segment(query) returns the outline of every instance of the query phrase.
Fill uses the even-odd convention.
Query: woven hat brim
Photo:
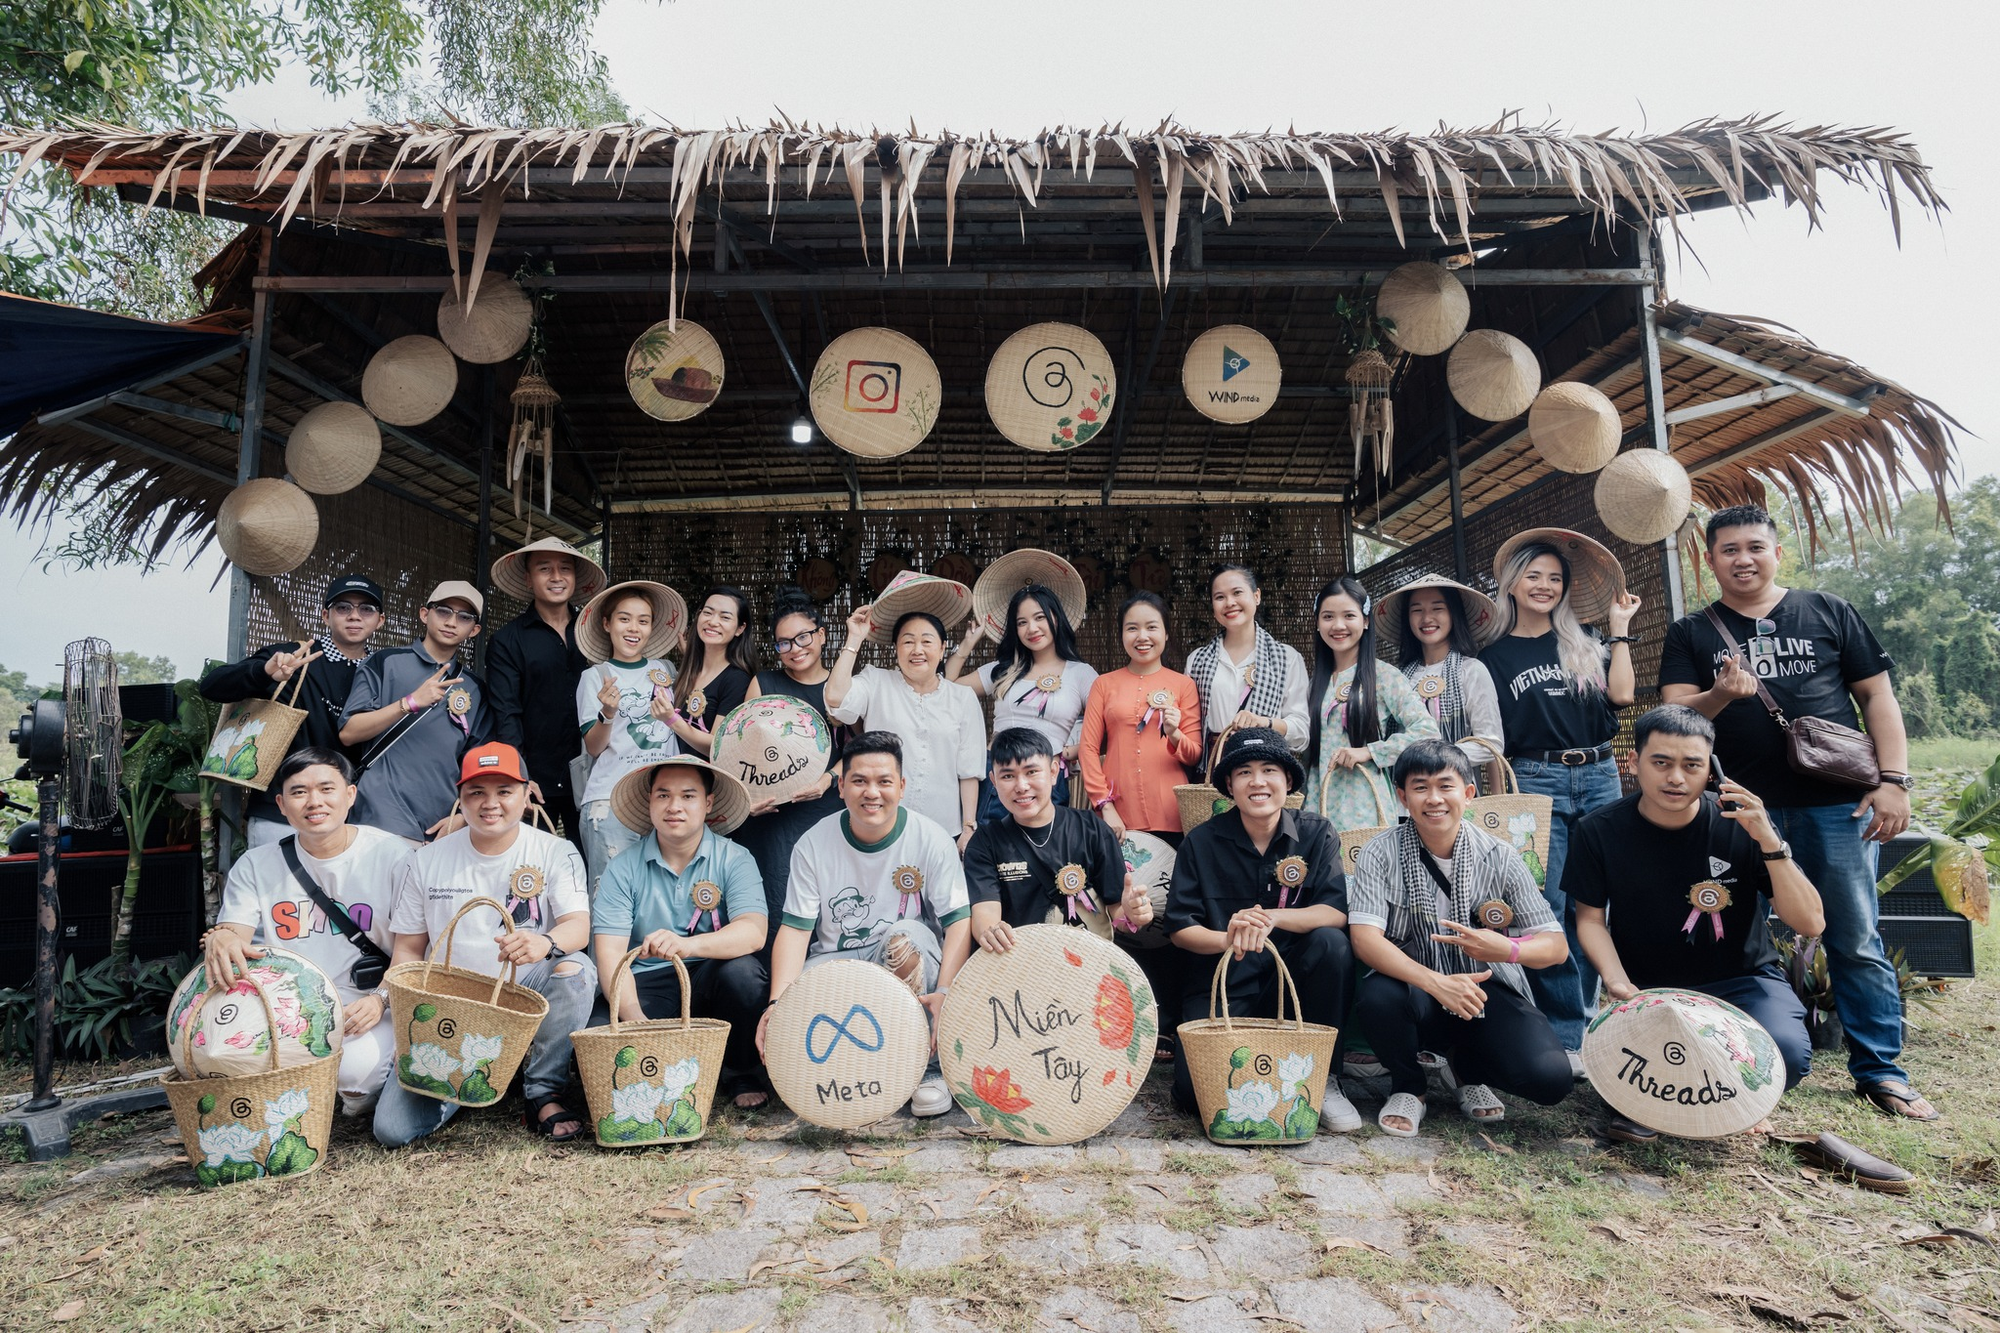
[[[665,585],[646,580],[633,580],[608,587],[591,598],[577,618],[575,634],[579,650],[593,665],[610,660],[612,655],[609,637],[602,625],[602,614],[613,598],[631,594],[644,594],[652,605],[654,620],[653,633],[642,648],[646,658],[663,658],[676,646],[687,621],[687,605],[676,591]]]
[[[1436,575],[1424,575],[1383,596],[1377,603],[1374,622],[1378,645],[1392,645],[1400,641],[1409,594],[1426,589],[1448,589],[1458,592],[1466,605],[1467,615],[1478,623],[1471,627],[1476,644],[1483,646],[1497,637],[1500,615],[1497,603],[1484,593],[1455,580]]]
[[[1750,1130],[1775,1108],[1783,1094],[1785,1075],[1782,1059],[1766,1031],[1741,1009],[1696,993],[1689,998],[1722,1011],[1746,1029],[1746,1035],[1771,1043],[1771,1067],[1762,1086],[1749,1088],[1727,1058],[1714,1056],[1688,1012],[1678,1006],[1640,1003],[1652,997],[1684,994],[1673,990],[1648,990],[1602,1015],[1586,1030],[1581,1056],[1587,1079],[1603,1100],[1620,1114],[1650,1128],[1679,1137],[1705,1139],[1726,1137]],[[1647,1094],[1646,1082],[1692,1086],[1698,1072],[1707,1087],[1726,1081],[1735,1094],[1702,1104],[1698,1090],[1692,1105]],[[1656,1044],[1651,1036],[1637,1040],[1628,1033],[1660,1024],[1682,1029],[1675,1039]],[[1683,1062],[1675,1064],[1666,1048],[1678,1043],[1684,1050]],[[1633,1051],[1648,1062],[1644,1069],[1635,1068]],[[1663,1058],[1649,1058],[1658,1049]]]
[[[496,588],[519,600],[532,602],[533,598],[527,577],[527,558],[537,552],[550,551],[571,557],[576,565],[576,595],[588,600],[606,587],[608,580],[606,572],[595,561],[556,539],[543,539],[497,557],[490,569],[491,582]]]
[[[627,774],[616,784],[610,799],[614,815],[631,831],[645,835],[654,832],[650,814],[650,789],[658,768],[669,766],[699,767],[712,775],[714,805],[707,825],[719,833],[728,834],[742,825],[751,807],[751,797],[742,783],[707,761],[691,754],[667,758]]]
[[[1087,606],[1087,590],[1081,575],[1071,563],[1055,553],[1035,548],[1024,548],[1003,554],[982,572],[973,587],[973,614],[990,626],[999,622],[1013,596],[1023,587],[1040,582],[1055,592],[1073,629],[1082,623]]]
[[[1493,569],[1496,585],[1500,582],[1502,569],[1510,556],[1523,545],[1542,541],[1564,550],[1569,555],[1572,573],[1569,601],[1579,620],[1589,625],[1605,619],[1612,603],[1627,587],[1622,562],[1600,542],[1572,529],[1543,527],[1526,530],[1507,539],[1496,552]],[[1501,599],[1508,595],[1507,590],[1500,588]],[[1577,543],[1572,550],[1572,538]]]
[[[947,637],[970,616],[973,603],[972,591],[960,583],[925,575],[924,580],[908,583],[904,587],[883,593],[870,607],[869,642],[884,644],[892,642],[896,621],[912,612],[925,612],[937,616],[944,624]]]

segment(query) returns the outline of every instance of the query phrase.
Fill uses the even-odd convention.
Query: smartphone
[[[1727,779],[1719,760],[1712,752],[1710,760],[1710,777],[1706,785],[1706,789],[1720,793],[1722,784]],[[1721,809],[1732,810],[1736,808],[1736,802],[1722,799],[1719,803]]]

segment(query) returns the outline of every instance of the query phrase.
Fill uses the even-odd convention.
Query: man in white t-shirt
[[[380,974],[389,952],[389,900],[410,850],[403,840],[378,828],[346,823],[357,796],[353,765],[337,750],[309,746],[292,752],[280,766],[270,788],[290,832],[283,838],[252,847],[230,870],[216,927],[202,939],[210,977],[238,975],[274,945],[307,958],[334,980],[343,1015],[338,1085],[342,1113],[359,1116],[376,1103],[389,1073],[395,1042]],[[347,918],[347,926],[335,924],[313,895],[314,888]],[[284,844],[289,843],[310,886],[292,868]]]
[[[852,740],[844,750],[840,790],[847,808],[810,828],[794,847],[785,902],[770,959],[772,1005],[805,969],[839,958],[880,963],[910,985],[935,1019],[949,985],[970,950],[970,905],[962,865],[950,834],[924,815],[903,807],[902,745],[894,734],[871,730]],[[953,1105],[949,1090],[934,1064],[909,1104],[914,1116],[940,1116]],[[769,1017],[768,1007],[756,1031],[761,1054]]]
[[[497,976],[509,962],[517,969],[514,980],[547,998],[550,1006],[528,1050],[521,1074],[530,1127],[561,1143],[582,1135],[586,1117],[563,1102],[573,1051],[570,1033],[587,1025],[596,990],[596,972],[586,951],[590,942],[588,897],[582,857],[570,842],[522,823],[529,801],[527,774],[518,750],[497,741],[469,750],[462,762],[458,791],[466,825],[412,852],[394,896],[390,920],[394,964],[422,960],[433,941],[440,943],[458,909],[480,896],[501,902],[517,928],[507,933],[488,907],[469,913],[452,938],[450,959],[452,966]],[[402,1146],[436,1131],[460,1108],[410,1089],[404,1079],[442,1081],[399,1064],[375,1112],[373,1135],[385,1146]]]

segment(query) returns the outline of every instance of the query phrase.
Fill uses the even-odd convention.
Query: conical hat
[[[942,379],[934,361],[920,344],[903,334],[887,328],[871,327],[850,330],[831,341],[814,366],[809,404],[814,421],[830,441],[847,452],[866,458],[889,458],[904,454],[924,441],[937,419],[943,394]]]
[[[784,694],[766,694],[741,704],[718,721],[713,749],[718,767],[742,781],[757,803],[774,800],[783,803],[817,787],[826,772],[832,749],[832,732],[824,716],[802,700]]]
[[[870,607],[869,641],[884,644],[892,642],[896,621],[913,612],[928,612],[942,620],[947,637],[970,616],[972,605],[972,592],[961,583],[905,569],[896,575]]]
[[[313,498],[295,484],[274,478],[256,478],[237,487],[224,498],[215,521],[216,540],[232,563],[249,574],[272,576],[290,572],[309,558],[317,542],[319,520]]]
[[[570,557],[575,564],[575,583],[574,596],[588,600],[607,585],[608,577],[600,566],[569,543],[558,538],[547,537],[529,543],[496,559],[490,569],[492,583],[499,590],[521,601],[533,601],[533,593],[528,581],[528,561],[536,552],[549,552]]]
[[[714,403],[722,390],[726,365],[717,340],[700,326],[682,319],[670,327],[665,320],[650,327],[635,340],[627,354],[625,369],[627,388],[636,404],[650,416],[662,421],[677,422],[694,418]]]
[[[1421,589],[1434,588],[1454,590],[1459,594],[1473,639],[1481,645],[1491,641],[1498,631],[1499,609],[1492,598],[1467,585],[1438,574],[1423,574],[1403,584],[1377,601],[1374,622],[1378,645],[1393,645],[1400,642],[1409,594]]]
[[[1434,355],[1450,349],[1464,333],[1469,317],[1469,296],[1460,280],[1444,267],[1424,260],[1400,265],[1385,278],[1376,298],[1376,314],[1387,326],[1388,338],[1403,350],[1416,355]]]
[[[1447,364],[1447,382],[1453,398],[1471,415],[1489,421],[1506,421],[1529,409],[1540,385],[1540,367],[1533,352],[1519,339],[1495,329],[1470,330],[1453,346]]]
[[[1148,949],[1162,947],[1170,943],[1163,920],[1171,878],[1177,854],[1172,846],[1153,834],[1144,831],[1127,829],[1121,840],[1121,852],[1127,871],[1135,886],[1146,892],[1153,906],[1155,920],[1135,934],[1123,937],[1135,948]]]
[[[1282,369],[1276,347],[1262,333],[1241,324],[1212,327],[1193,339],[1184,357],[1182,375],[1183,391],[1196,411],[1209,419],[1228,424],[1246,424],[1260,418],[1274,406],[1282,383]]]
[[[657,769],[668,764],[707,770],[712,776],[714,802],[707,825],[722,835],[732,832],[743,823],[752,805],[748,791],[741,783],[706,760],[690,754],[678,754],[628,773],[618,781],[610,798],[613,814],[630,830],[645,835],[653,831],[650,813],[650,792]]]
[[[1659,542],[1676,533],[1686,521],[1691,508],[1691,481],[1684,467],[1664,451],[1642,446],[1618,455],[1599,473],[1594,490],[1595,507],[1606,528],[1621,539],[1641,545]]]
[[[611,586],[593,596],[579,614],[575,623],[575,635],[579,651],[592,663],[604,662],[612,657],[610,641],[602,623],[605,610],[627,594],[644,595],[652,605],[653,621],[652,634],[642,649],[646,658],[664,658],[676,645],[689,620],[686,605],[676,590],[656,582],[636,580]]]
[[[363,407],[342,400],[319,404],[302,415],[287,441],[285,465],[295,484],[314,494],[339,494],[360,485],[373,472],[382,450],[380,429],[374,417]]]
[[[1698,992],[1651,988],[1600,1013],[1587,1029],[1581,1053],[1586,1076],[1604,1101],[1622,1116],[1660,1132],[1688,1138],[1721,1138],[1751,1129],[1767,1116],[1783,1095],[1786,1069],[1772,1036],[1745,1012],[1719,999]]]
[[[1567,381],[1546,386],[1536,397],[1529,410],[1528,433],[1535,450],[1552,467],[1571,473],[1591,473],[1605,466],[1617,454],[1623,427],[1616,407],[1606,395],[1589,384]]]
[[[512,358],[526,344],[533,326],[534,302],[513,280],[489,272],[483,275],[469,314],[457,293],[446,290],[436,315],[439,337],[460,359],[473,364],[492,364]]]
[[[443,411],[457,391],[459,373],[457,360],[441,340],[422,335],[410,335],[393,340],[374,353],[363,372],[362,397],[369,411],[381,421],[398,426],[414,426],[429,421]]]
[[[1001,435],[1022,448],[1043,452],[1058,452],[1078,447],[1098,437],[1109,420],[1117,387],[1113,360],[1101,341],[1086,329],[1063,323],[1044,323],[1026,327],[1006,339],[994,353],[987,372],[984,395],[988,414]]]
[[[1540,542],[1556,548],[1570,566],[1569,598],[1573,611],[1584,624],[1602,622],[1617,597],[1627,590],[1622,564],[1605,546],[1585,534],[1564,528],[1544,527],[1525,530],[1507,539],[1495,554],[1493,569],[1496,585],[1500,584],[1505,564],[1521,546]],[[1496,601],[1503,605],[1509,590],[1500,585]]]
[[[1030,585],[1041,584],[1055,592],[1073,628],[1082,624],[1088,599],[1081,574],[1066,560],[1051,552],[1033,548],[1024,548],[1008,552],[994,561],[978,579],[973,588],[973,610],[996,640],[1005,633],[1004,616],[1015,593]]]

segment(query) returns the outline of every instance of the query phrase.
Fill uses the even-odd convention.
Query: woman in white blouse
[[[856,671],[859,650],[871,632],[870,606],[857,607],[846,622],[847,636],[824,688],[825,703],[834,721],[897,734],[903,746],[904,806],[936,821],[962,852],[977,826],[978,787],[986,766],[984,723],[978,697],[967,687],[943,678],[945,628],[936,615],[912,611],[897,618],[892,635],[897,665],[894,670],[872,666]]]
[[[1277,640],[1256,621],[1262,597],[1255,573],[1243,565],[1226,564],[1216,567],[1210,581],[1210,605],[1221,632],[1189,654],[1185,669],[1200,691],[1207,749],[1212,753],[1214,738],[1227,730],[1267,726],[1280,734],[1291,751],[1304,752],[1310,736],[1306,696],[1309,675],[1299,650]]]
[[[1061,759],[1059,774],[1051,794],[1057,807],[1069,804],[1069,780],[1077,765],[1085,705],[1099,672],[1081,659],[1072,627],[1056,592],[1036,583],[1020,589],[1011,597],[994,661],[981,667],[966,683],[978,696],[994,698],[993,735],[1013,727],[1026,727],[1045,735]],[[947,667],[946,679],[957,682],[971,653],[988,633],[983,621],[976,617]],[[982,783],[977,817],[983,822],[1005,818],[1006,813],[989,778]]]
[[[1398,663],[1437,722],[1443,739],[1458,746],[1477,767],[1500,758],[1481,738],[1505,745],[1498,696],[1490,673],[1476,655],[1480,645],[1498,630],[1498,609],[1492,600],[1474,589],[1441,576],[1426,574],[1412,580],[1383,598],[1377,613],[1378,640],[1398,644]]]

